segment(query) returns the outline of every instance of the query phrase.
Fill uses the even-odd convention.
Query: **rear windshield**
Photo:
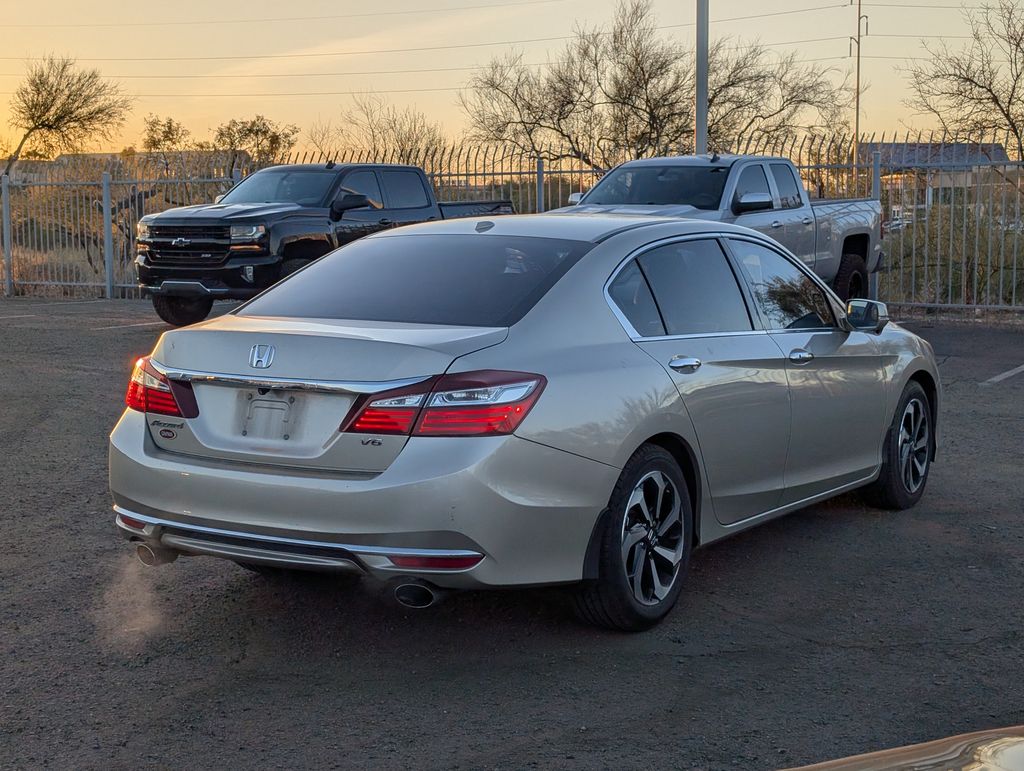
[[[297,203],[304,206],[322,206],[329,189],[337,177],[336,173],[321,171],[277,169],[268,169],[253,174],[242,181],[221,199],[221,203],[254,203],[287,202]]]
[[[467,326],[509,326],[520,320],[539,300],[593,245],[588,242],[481,234],[451,235],[416,234],[367,238],[342,247],[284,281],[238,310],[239,315],[311,318],[325,318]]]
[[[664,166],[641,165],[620,167],[608,172],[585,198],[585,204],[610,205],[689,205],[699,209],[709,210],[718,209],[728,174],[728,167],[716,166],[672,165]]]

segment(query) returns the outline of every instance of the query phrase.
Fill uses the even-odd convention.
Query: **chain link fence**
[[[734,152],[780,156],[794,160],[812,198],[875,197],[881,200],[886,271],[880,276],[878,297],[893,304],[911,307],[1010,310],[1024,310],[1024,162],[1007,154],[1005,137],[962,138],[933,134],[892,138],[807,137],[782,141],[752,140],[736,143]],[[244,153],[200,153],[79,156],[50,162],[22,161],[2,184],[2,217],[3,283],[6,294],[88,297],[136,297],[133,242],[136,222],[145,214],[210,201],[257,167]],[[550,148],[527,149],[487,146],[453,146],[416,153],[346,151],[331,155],[336,162],[410,163],[424,168],[442,202],[508,198],[522,214],[566,206],[570,193],[587,191],[606,170],[579,160],[578,154]],[[305,152],[280,160],[295,163],[326,163],[326,154]]]

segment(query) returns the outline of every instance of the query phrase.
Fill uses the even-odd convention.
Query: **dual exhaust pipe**
[[[394,585],[393,598],[401,606],[412,609],[425,609],[437,604],[448,592],[425,581],[417,579],[399,579]],[[146,543],[137,543],[135,553],[139,562],[148,567],[153,567],[170,563],[176,560],[179,552],[169,549],[152,546]]]

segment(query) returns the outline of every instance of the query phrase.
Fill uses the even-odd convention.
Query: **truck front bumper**
[[[222,264],[213,266],[195,265],[164,265],[152,264],[143,253],[135,261],[138,284],[144,296],[160,295],[194,297],[208,297],[228,299],[249,299],[274,284],[280,278],[280,256],[267,255],[230,258]]]

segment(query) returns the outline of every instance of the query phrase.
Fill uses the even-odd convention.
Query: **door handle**
[[[379,226],[380,225],[386,226],[392,224],[392,220],[385,218],[383,218],[378,221]]]
[[[791,362],[795,364],[802,365],[807,363],[814,359],[814,355],[810,352],[801,348],[792,350],[788,357]]]
[[[670,368],[678,372],[685,373],[692,373],[701,367],[702,363],[700,359],[694,357],[676,356],[670,360],[668,364]]]
[[[813,219],[809,217],[805,217],[800,221],[805,225],[809,225],[813,224]]]
[[[771,227],[774,229],[780,228],[782,226],[782,222],[778,220],[776,220],[771,222]]]

